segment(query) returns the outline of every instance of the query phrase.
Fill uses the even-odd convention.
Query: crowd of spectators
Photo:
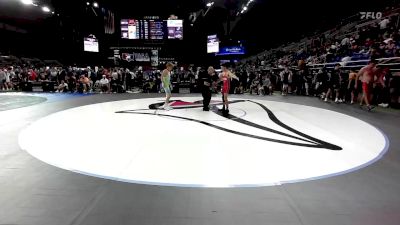
[[[161,78],[160,70],[144,70],[140,67],[136,67],[129,69],[116,67],[110,68],[98,67],[92,68],[88,67],[84,68],[72,67],[51,67],[43,66],[39,67],[31,66],[22,66],[15,65],[0,67],[0,91],[16,91],[23,90],[27,83],[45,87],[43,91],[57,92],[86,93],[92,92],[109,93],[122,93],[127,91],[148,92],[160,92]],[[171,79],[172,83],[181,86],[185,85],[191,88],[196,87],[196,80],[195,73],[197,76],[198,71],[191,68],[188,69],[178,68],[174,70]]]
[[[298,45],[298,49],[285,50],[285,45],[276,51],[266,52],[251,59],[242,61],[237,68],[238,74],[242,78],[239,86],[243,86],[251,93],[260,90],[270,90],[271,86],[276,90],[282,91],[283,95],[294,93],[295,94],[309,95],[321,97],[324,101],[347,102],[352,103],[357,100],[357,95],[363,92],[358,84],[359,90],[354,90],[354,78],[358,71],[372,59],[390,58],[390,64],[379,65],[375,68],[374,89],[374,103],[383,107],[399,107],[400,77],[398,71],[400,71],[400,58],[400,31],[397,24],[397,17],[393,16],[374,21],[356,31],[350,30],[339,38],[335,36],[328,38],[324,35],[316,36],[312,38],[308,46]]]
[[[133,92],[158,93],[162,92],[160,70],[143,70],[139,68],[100,68],[54,67],[26,68],[9,66],[5,68],[0,68],[1,90],[24,90],[24,83],[37,83],[46,91],[54,92],[87,93],[95,92],[102,93],[116,93]],[[295,68],[289,67],[265,69],[245,69],[249,67],[239,66],[233,69],[239,80],[232,80],[231,89],[231,94],[241,94],[272,95],[278,93],[284,95],[299,95],[319,97],[326,102],[331,101],[338,103],[348,103],[352,104],[360,100],[362,91],[360,84],[356,90],[355,85],[357,74],[357,70],[344,67],[338,63],[332,69],[323,67],[318,69],[311,69],[303,64]],[[400,102],[400,76],[396,76],[386,67],[377,66],[375,74],[375,78],[373,82],[373,103],[385,107],[398,107]],[[199,73],[206,69],[205,68],[177,68],[172,72],[171,81],[175,92],[179,92],[179,88],[185,88],[192,92],[198,92],[197,85]]]

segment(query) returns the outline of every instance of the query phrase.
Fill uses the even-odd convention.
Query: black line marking
[[[213,104],[213,112],[230,120],[250,126],[259,129],[269,132],[288,137],[310,143],[310,144],[299,143],[275,139],[263,137],[232,130],[225,128],[203,121],[195,119],[177,116],[161,114],[158,114],[159,107],[163,105],[163,103],[157,103],[149,105],[149,109],[129,110],[116,112],[117,113],[127,113],[147,115],[155,115],[159,116],[164,117],[176,118],[199,123],[205,125],[221,130],[231,133],[252,138],[268,141],[285,144],[306,147],[319,148],[323,148],[331,150],[342,150],[342,148],[338,146],[318,139],[310,136],[294,129],[280,121],[265,105],[249,100],[239,100],[230,102],[230,104],[248,101],[249,102],[256,104],[262,108],[263,110],[267,112],[268,116],[275,124],[304,138],[301,138],[288,134],[242,119],[230,114],[224,116],[223,113],[218,111],[217,105],[222,105],[222,102],[217,104]],[[189,106],[184,106],[174,109],[179,109],[198,108],[203,107],[198,105],[194,106],[188,105]],[[150,110],[157,110],[153,113],[139,112],[142,111],[147,111]],[[202,101],[198,101],[194,103],[199,103]],[[179,99],[174,101],[180,101]]]
[[[181,119],[185,120],[199,123],[205,125],[227,132],[243,136],[262,140],[284,144],[299,146],[303,147],[322,148],[326,148],[328,147],[323,145],[307,144],[299,143],[269,138],[259,136],[245,133],[237,131],[235,131],[215,125],[207,122],[194,119],[177,116],[161,114],[157,114],[157,116],[164,117],[168,117]],[[140,112],[136,112],[121,111],[116,113],[128,113],[146,115],[155,115],[152,113]],[[328,149],[333,150],[342,150],[340,149],[332,149],[328,148]]]
[[[220,112],[217,107],[213,107],[212,111],[217,114],[221,116],[229,119],[242,124],[253,127],[259,129],[269,132],[284,136],[299,140],[310,143],[315,144],[320,144],[317,142],[312,141],[305,139],[299,138],[299,137],[284,133],[280,131],[275,130],[271,128],[266,127],[255,123],[251,122],[235,116],[231,114],[225,115],[223,115],[223,112]]]
[[[301,132],[296,130],[280,121],[273,113],[273,112],[264,105],[257,102],[255,102],[251,100],[246,100],[249,102],[251,102],[258,105],[262,108],[267,112],[270,119],[275,123],[283,128],[301,136],[320,144],[326,146],[324,147],[333,150],[342,150],[342,148],[338,146],[321,140],[310,136]]]

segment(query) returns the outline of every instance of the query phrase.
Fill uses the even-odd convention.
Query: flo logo
[[[361,18],[362,19],[381,19],[382,17],[382,13],[380,12],[360,12]]]

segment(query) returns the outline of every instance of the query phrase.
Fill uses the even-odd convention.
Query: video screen
[[[121,37],[124,39],[139,39],[140,34],[139,29],[140,28],[139,21],[134,19],[122,19],[121,22]]]
[[[177,39],[182,40],[183,38],[183,20],[167,20],[168,35],[168,39]]]
[[[218,53],[219,51],[219,40],[217,36],[218,35],[210,35],[209,37],[208,35],[207,46],[207,53]]]
[[[99,47],[98,40],[96,38],[88,37],[89,38],[84,38],[84,51],[89,52],[99,52]]]
[[[166,35],[166,30],[165,23],[164,21],[156,20],[151,20],[149,21],[150,27],[149,25],[150,35],[150,39],[153,40],[160,40],[165,39]]]

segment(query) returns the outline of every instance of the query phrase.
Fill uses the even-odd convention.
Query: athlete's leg
[[[170,110],[172,108],[169,106],[171,95],[171,90],[168,88],[164,88],[166,95],[165,104],[163,106],[164,109]]]
[[[228,109],[229,111],[229,104],[228,97],[228,93],[225,93],[224,96],[224,103],[227,111]]]

